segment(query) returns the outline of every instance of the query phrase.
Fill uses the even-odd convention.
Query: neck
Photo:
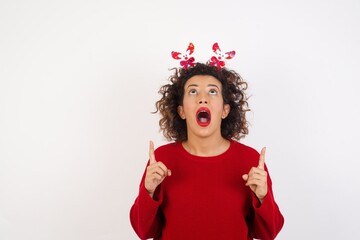
[[[213,138],[206,138],[206,139],[198,137],[194,137],[188,138],[188,140],[183,142],[183,146],[190,154],[198,156],[215,156],[219,155],[223,153],[228,149],[230,144],[229,140],[226,139],[220,136],[221,137]]]

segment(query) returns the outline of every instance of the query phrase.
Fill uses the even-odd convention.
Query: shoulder
[[[250,161],[258,161],[260,155],[258,151],[251,147],[242,143],[235,141],[232,140],[231,145],[233,155],[234,154]]]
[[[178,144],[180,143],[174,142],[170,142],[172,143],[165,144],[158,147],[155,151],[156,156],[162,156],[167,155],[171,153],[174,153],[175,150],[176,152],[179,148]]]
[[[235,151],[239,151],[244,153],[252,155],[259,156],[259,152],[253,148],[249,146],[244,144],[237,141],[232,140],[232,146]]]
[[[171,165],[167,165],[173,162],[179,155],[179,143],[175,142],[170,142],[172,143],[165,144],[158,147],[155,151],[155,157],[156,161],[160,161],[164,163],[166,166],[171,167]]]

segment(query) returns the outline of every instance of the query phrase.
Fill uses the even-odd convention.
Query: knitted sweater
[[[274,239],[283,226],[284,219],[274,199],[271,180],[268,173],[268,193],[261,204],[249,187],[245,185],[242,175],[248,173],[251,167],[258,167],[259,153],[255,150],[245,145],[235,141],[230,141],[230,146],[227,151],[217,156],[209,157],[194,156],[187,152],[180,143],[172,143],[159,147],[155,152],[156,160],[162,162],[172,171],[172,175],[165,178],[157,188],[152,199],[144,186],[144,175],[140,184],[139,194],[130,211],[130,220],[135,231],[141,239],[151,238],[165,240],[188,239],[186,240],[197,239],[215,240],[223,239],[230,240],[235,239],[239,240],[260,239]]]

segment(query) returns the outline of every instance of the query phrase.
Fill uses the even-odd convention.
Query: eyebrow
[[[215,87],[220,90],[219,86],[218,86],[215,84],[208,84],[207,87]],[[187,88],[192,87],[199,87],[199,85],[197,84],[191,84],[187,86]]]
[[[219,89],[220,90],[219,86],[215,84],[209,84],[208,87],[215,87]]]

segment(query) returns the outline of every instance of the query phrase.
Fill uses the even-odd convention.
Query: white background
[[[159,87],[167,82],[170,68],[179,64],[170,57],[171,50],[184,51],[190,41],[194,43],[196,60],[204,62],[212,55],[211,46],[217,40],[223,51],[236,50],[238,55],[227,65],[237,71],[249,82],[250,106],[252,110],[248,117],[251,124],[249,136],[242,141],[258,150],[267,145],[267,163],[273,180],[275,197],[285,217],[285,225],[277,239],[360,239],[359,226],[359,176],[360,68],[360,2],[356,0],[322,0],[188,1],[143,0],[133,1],[114,0],[96,1],[74,0],[50,1],[0,0],[0,240],[81,240],[137,239],[129,223],[129,210],[137,194],[139,182],[146,165],[149,139],[154,139],[156,146],[166,143],[158,129],[158,115],[152,114]]]

